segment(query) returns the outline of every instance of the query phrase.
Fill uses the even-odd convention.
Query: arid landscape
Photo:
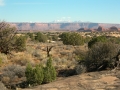
[[[95,72],[82,74],[81,75],[77,75],[65,78],[61,78],[56,81],[49,84],[37,86],[38,87],[30,87],[27,89],[19,89],[22,90],[119,90],[120,88],[120,71],[103,71],[99,72]]]
[[[0,0],[0,90],[120,90],[120,15],[119,9],[120,7],[120,0]]]
[[[3,49],[1,45],[1,51],[0,55],[1,59],[0,65],[1,71],[0,70],[1,88],[2,88],[6,90],[5,87],[10,90],[12,89],[21,90],[118,90],[120,84],[120,80],[119,75],[120,75],[119,66],[120,68],[119,61],[117,64],[114,58],[119,58],[119,44],[120,32],[116,31],[116,27],[113,27],[114,30],[105,32],[104,31],[84,32],[80,31],[80,30],[72,32],[68,31],[60,32],[54,31],[56,32],[39,32],[41,31],[31,32],[32,31],[22,33],[17,31],[13,40],[10,37],[13,37],[13,32],[12,34],[4,29],[2,27],[7,28],[12,32],[16,29],[15,28],[11,29],[10,28],[6,22],[2,22],[1,25],[1,33],[1,37],[5,36],[7,38],[9,37],[9,41],[3,43],[4,38],[1,41],[2,45],[5,44],[4,48],[8,47],[10,49]],[[41,82],[40,84],[35,81],[30,81],[32,80],[27,78],[30,77],[34,79],[36,74],[33,74],[33,76],[27,76],[27,72],[28,64],[30,64],[33,69],[37,68],[37,65],[42,65],[43,69],[47,67],[47,65],[49,58],[52,58],[52,62],[51,64],[55,69],[56,75],[56,79],[52,81]],[[6,32],[4,36],[4,30],[9,33],[12,36],[6,36]],[[6,43],[12,41],[12,43],[7,46]],[[36,76],[41,78],[43,76]],[[102,27],[98,27],[99,30]],[[32,72],[36,73],[36,70]],[[30,73],[29,75],[33,73],[28,72]],[[95,53],[93,52],[91,51],[95,51]],[[46,78],[49,79],[49,77]],[[41,73],[43,72],[38,72]],[[29,83],[32,82],[34,83]]]

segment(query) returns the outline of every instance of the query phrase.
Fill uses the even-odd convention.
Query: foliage
[[[8,61],[7,56],[6,54],[2,53],[0,53],[0,67],[2,64],[3,63]]]
[[[25,75],[26,73],[27,82],[30,84],[36,84],[47,83],[52,81],[56,79],[56,71],[54,67],[52,65],[52,59],[50,58],[47,60],[46,67],[44,67],[40,65],[38,65],[34,68],[29,64],[27,65]]]
[[[52,61],[51,57],[47,60],[46,67],[44,69],[44,83],[47,83],[52,81],[56,79],[56,73],[55,69],[52,65]]]
[[[34,34],[32,33],[27,33],[27,34],[31,39],[33,42],[34,38]]]
[[[4,22],[0,22],[0,52],[3,53],[7,54],[11,52],[10,51],[14,50],[17,51],[24,51],[25,50],[26,42],[26,37],[24,36],[17,36],[16,29],[15,27],[11,27],[8,23]]]
[[[0,56],[0,68],[2,64],[2,58]]]
[[[85,60],[82,60],[80,64],[82,63],[83,64],[87,67],[87,71],[92,71],[101,70],[111,67],[111,66],[113,62],[112,61],[113,57],[117,55],[118,49],[119,48],[118,45],[115,44],[110,42],[103,42],[105,43],[101,42],[98,42],[95,44],[89,49],[87,54]]]
[[[47,36],[39,32],[37,34],[36,32],[35,40],[41,42],[45,43],[46,41],[47,43]]]
[[[14,50],[17,51],[24,51],[26,48],[26,37],[21,35],[22,36],[17,36],[13,39],[15,39],[14,46]]]
[[[84,40],[82,36],[80,34],[76,33],[62,33],[60,36],[60,37],[63,42],[63,44],[70,45],[74,45],[72,46],[79,45],[83,45],[84,44]]]
[[[104,36],[99,36],[97,37],[93,37],[88,43],[88,47],[91,48],[95,43],[100,42],[106,42],[107,40],[108,39]]]
[[[0,52],[3,53],[7,54],[12,50],[13,46],[11,45],[13,45],[13,41],[14,37],[16,34],[16,28],[10,26],[8,23],[4,22],[0,22]]]
[[[113,43],[120,44],[120,37],[109,37],[108,40],[109,41]]]
[[[0,89],[3,90],[7,90],[3,83],[0,81]]]
[[[8,84],[9,85],[14,82],[14,80],[17,76],[17,78],[21,78],[25,76],[25,68],[19,65],[8,65],[10,66],[6,66],[2,71],[2,73],[1,78],[4,83],[4,84]]]
[[[87,43],[91,40],[91,37],[86,36],[84,39],[84,42]]]
[[[84,64],[80,64],[76,66],[75,69],[77,74],[81,74],[86,72],[87,71],[86,66],[82,65]]]
[[[57,35],[53,35],[52,38],[53,41],[58,41],[58,36]]]
[[[34,78],[34,83],[39,84],[41,84],[43,81],[44,76],[43,72],[43,68],[40,64],[38,67],[38,64],[35,68],[34,70],[33,68],[33,72],[34,76],[33,74]]]
[[[30,63],[29,62],[26,68],[25,73],[25,74],[27,81],[29,84],[33,84],[34,81],[33,78],[34,80],[33,69]]]

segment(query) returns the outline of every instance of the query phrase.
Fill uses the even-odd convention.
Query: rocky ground
[[[70,77],[60,78],[55,81],[51,83],[38,86],[34,87],[32,87],[24,89],[17,89],[20,90],[120,90],[120,70],[114,70],[110,71],[104,71],[96,72],[86,73],[79,75],[72,76]]]

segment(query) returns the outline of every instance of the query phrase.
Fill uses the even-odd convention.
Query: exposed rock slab
[[[63,78],[59,80],[55,81],[51,83],[38,86],[30,88],[24,89],[20,89],[23,90],[120,90],[120,71],[102,71],[100,72],[95,72],[87,73],[79,75],[71,76],[72,77]]]

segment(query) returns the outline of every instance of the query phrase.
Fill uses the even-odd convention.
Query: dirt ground
[[[113,70],[111,71],[104,71],[96,72],[86,73],[79,75],[77,75],[69,77],[64,78],[60,78],[53,82],[48,84],[40,85],[41,86],[32,87],[24,89],[17,89],[20,90],[120,90],[120,70]]]

